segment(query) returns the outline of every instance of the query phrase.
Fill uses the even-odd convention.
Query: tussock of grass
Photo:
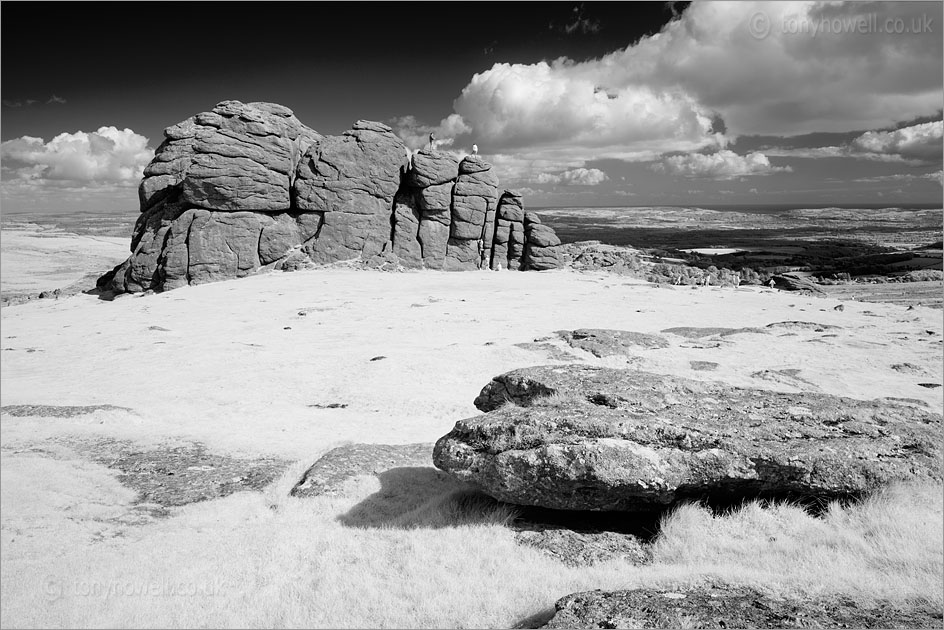
[[[713,573],[742,582],[760,578],[773,591],[817,593],[847,593],[854,596],[887,598],[894,600],[923,600],[940,607],[944,601],[944,515],[944,498],[939,485],[899,484],[852,505],[830,504],[822,517],[814,517],[798,506],[780,502],[765,507],[756,501],[724,515],[713,515],[709,509],[695,504],[681,506],[665,518],[653,550],[656,564],[676,567],[680,572]]]
[[[586,402],[586,400],[570,392],[563,392],[559,391],[532,399],[531,406],[542,407],[557,407],[580,402]]]

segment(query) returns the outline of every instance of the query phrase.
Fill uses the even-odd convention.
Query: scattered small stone
[[[918,383],[919,386],[930,389],[941,387],[941,384],[935,383]]]
[[[283,330],[291,330],[292,328],[288,326],[284,327],[283,326]]]
[[[370,359],[371,362],[376,361],[382,360],[387,358],[387,357],[383,355],[379,355]]]
[[[690,362],[691,369],[697,371],[712,371],[716,370],[719,364],[715,362],[694,360]]]
[[[910,374],[925,374],[925,370],[919,366],[911,363],[906,362],[904,363],[891,364],[891,369],[900,372]]]
[[[833,310],[838,311],[844,311],[844,307],[842,304],[838,304],[840,305],[835,306]]]
[[[155,326],[149,326],[148,330],[158,331],[163,332],[170,332],[169,330],[160,326],[153,325]]]
[[[309,404],[308,407],[312,408],[329,409],[347,408],[349,404],[345,403],[331,403],[325,404],[321,403]]]

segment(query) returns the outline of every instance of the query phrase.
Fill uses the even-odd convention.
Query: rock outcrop
[[[637,371],[567,365],[519,369],[496,377],[482,391],[474,404],[487,414],[459,421],[451,432],[438,441],[434,450],[434,465],[502,501],[557,509],[641,511],[660,509],[682,499],[740,500],[746,497],[790,497],[823,500],[861,495],[896,479],[942,479],[941,415],[885,400],[865,401],[813,393],[791,394],[698,381]]]
[[[502,268],[550,269],[561,265],[557,249],[560,241],[546,225],[526,236],[522,216],[508,237],[496,238],[496,219],[500,198],[514,199],[521,210],[521,195],[501,194],[491,165],[476,155],[459,161],[441,152],[421,151],[412,156],[391,128],[381,123],[361,120],[341,136],[323,136],[300,122],[289,108],[274,104],[226,101],[169,128],[139,187],[141,213],[133,232],[130,258],[97,281],[100,289],[119,293],[158,290],[245,276],[265,267],[293,269],[308,263],[321,264],[382,256],[404,267],[456,270],[474,269],[496,260],[495,242],[502,241],[497,259],[509,261]]]
[[[784,273],[773,276],[772,279],[776,287],[788,291],[807,291],[813,294],[818,294],[825,295],[825,292],[810,279],[793,273]]]

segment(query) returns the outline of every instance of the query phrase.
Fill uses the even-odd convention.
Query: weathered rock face
[[[141,213],[132,235],[131,258],[98,280],[99,288],[121,293],[165,289],[244,276],[263,268],[288,268],[384,255],[409,268],[473,269],[492,258],[499,183],[488,162],[471,155],[460,163],[447,154],[420,150],[411,160],[404,144],[385,124],[361,120],[341,136],[325,137],[302,124],[288,108],[275,104],[228,101],[165,130],[165,140],[146,169],[139,191]],[[535,268],[547,268],[548,254],[535,257]],[[540,237],[541,244],[556,240],[552,233]]]
[[[823,290],[808,278],[800,276],[794,273],[786,273],[773,276],[773,280],[776,287],[782,289],[790,291],[808,291],[814,294],[826,294]]]
[[[557,268],[562,265],[558,247],[562,243],[552,229],[545,225],[541,224],[540,219],[535,213],[527,212],[524,219],[525,241],[525,251],[524,262],[526,269],[545,270]]]
[[[941,415],[886,401],[863,401],[821,394],[791,394],[728,386],[636,371],[571,365],[527,368],[500,375],[484,388],[474,404],[488,413],[458,422],[453,430],[435,444],[434,464],[461,480],[472,482],[500,501],[558,509],[639,511],[658,509],[685,498],[736,499],[759,496],[789,496],[827,499],[859,495],[896,479],[942,478]],[[539,399],[560,393],[552,404],[542,404]]]
[[[651,588],[608,592],[598,590],[569,595],[557,601],[555,616],[542,628],[775,628],[798,627],[834,628],[940,628],[940,610],[923,603],[903,607],[880,601],[864,603],[845,597],[834,598],[824,597],[789,599],[771,596],[749,587],[718,584],[670,589]]]

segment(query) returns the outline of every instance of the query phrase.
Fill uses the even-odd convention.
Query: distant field
[[[862,302],[877,302],[890,303],[908,306],[926,306],[939,309],[944,308],[944,282],[938,281],[878,284],[862,283],[839,285],[819,285],[829,296],[844,300],[854,300]]]

